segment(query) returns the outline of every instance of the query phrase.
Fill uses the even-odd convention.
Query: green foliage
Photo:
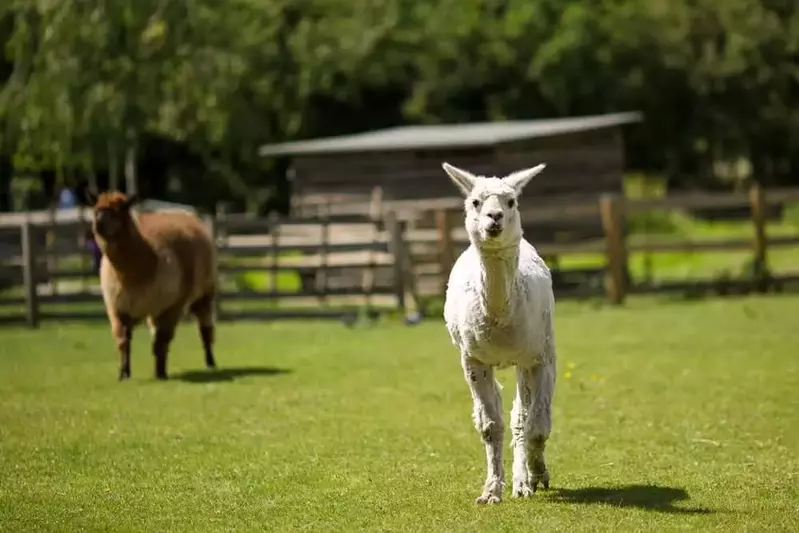
[[[21,168],[33,170],[43,167],[105,168],[112,143],[121,155],[124,146],[150,133],[181,141],[203,155],[209,169],[203,180],[216,180],[244,199],[272,168],[258,159],[257,146],[262,143],[361,130],[400,123],[529,118],[640,109],[647,120],[630,133],[628,163],[638,168],[661,171],[672,185],[692,176],[724,175],[732,182],[748,177],[738,162],[744,161],[758,179],[786,182],[799,174],[799,11],[794,3],[773,0],[536,0],[186,0],[181,2],[156,0],[68,2],[9,0],[0,7],[0,36],[10,67],[9,79],[0,78],[1,151],[14,154]]]

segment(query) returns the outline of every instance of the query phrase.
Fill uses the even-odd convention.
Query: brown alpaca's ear
[[[141,199],[138,194],[131,194],[125,201],[123,205],[124,208],[127,209],[137,204],[141,201]]]

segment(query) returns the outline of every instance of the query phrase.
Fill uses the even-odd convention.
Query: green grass
[[[267,291],[296,292],[300,291],[302,282],[298,272],[285,270],[276,272],[274,276],[268,269],[272,259],[272,255],[262,255],[258,256],[232,257],[225,259],[224,264],[231,266],[254,266],[253,270],[238,273],[230,276],[226,284],[235,290]],[[281,259],[294,258],[304,255],[297,252],[284,252],[277,253],[279,263]]]
[[[105,326],[48,326],[39,331],[3,329],[0,357],[0,531],[48,531],[665,531],[672,530],[789,531],[798,528],[799,472],[799,330],[796,326],[799,297],[773,296],[685,303],[636,298],[618,310],[570,303],[559,305],[556,322],[560,364],[554,408],[554,430],[547,453],[554,487],[525,502],[510,499],[495,507],[474,506],[484,475],[483,448],[470,422],[470,396],[442,322],[431,322],[411,328],[392,323],[348,329],[337,323],[224,324],[219,332],[217,373],[205,372],[194,327],[182,326],[173,346],[170,382],[154,382],[145,330],[134,339],[133,380],[116,382],[116,354]],[[513,370],[501,371],[507,417],[513,392]]]

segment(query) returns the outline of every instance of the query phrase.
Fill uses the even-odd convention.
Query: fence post
[[[220,268],[219,264],[220,260],[220,255],[218,243],[218,230],[215,218],[213,215],[206,215],[204,218],[205,222],[208,226],[211,237],[216,260],[214,264],[216,284],[216,293],[214,299],[214,309],[215,319],[218,321],[221,313],[221,285]]]
[[[435,212],[436,225],[438,238],[440,273],[440,295],[445,294],[449,274],[454,262],[454,253],[452,237],[452,222],[448,209],[440,209]]]
[[[606,262],[605,285],[606,293],[611,302],[615,304],[621,304],[624,300],[626,292],[627,266],[627,256],[624,229],[624,213],[623,198],[616,194],[603,194],[600,198],[600,213],[606,241]]]
[[[749,190],[749,198],[752,221],[754,226],[754,262],[755,276],[759,285],[762,282],[767,271],[767,241],[765,225],[766,219],[765,208],[766,210],[765,192],[759,184],[755,183]]]
[[[372,306],[372,294],[374,290],[376,276],[375,272],[376,264],[376,255],[377,249],[380,244],[380,220],[382,219],[383,203],[383,190],[381,186],[375,186],[372,191],[369,208],[369,217],[371,224],[371,247],[368,253],[368,266],[362,270],[361,283],[364,296],[364,304],[368,311]]]
[[[87,230],[88,228],[85,213],[85,209],[82,203],[78,203],[78,228],[79,234],[77,239],[79,248],[81,250],[80,257],[82,273],[81,278],[82,290],[87,293],[89,289],[89,277],[85,274],[90,270],[89,266],[92,262],[92,257],[88,251],[88,241],[86,237]]]
[[[229,224],[227,218],[228,205],[224,202],[217,202],[214,211],[214,236],[217,250],[218,278],[221,284],[222,276],[222,268],[221,264],[222,252],[228,249],[229,241]],[[223,293],[220,285],[217,289],[216,306],[217,318],[221,317],[224,311],[222,307]]]
[[[393,258],[393,272],[396,296],[399,310],[404,314],[406,309],[405,294],[403,258],[403,249],[404,245],[402,231],[402,226],[398,220],[396,214],[393,210],[387,210],[384,214],[385,226],[389,236],[389,240],[390,252]]]
[[[329,259],[329,252],[331,236],[330,218],[331,204],[329,201],[324,212],[319,208],[318,214],[320,219],[321,227],[320,225],[321,236],[319,252],[319,267],[316,273],[316,290],[318,302],[323,305],[328,305],[329,301],[328,296],[330,282]],[[275,242],[277,242],[277,224],[275,227]]]
[[[34,234],[34,228],[29,220],[24,220],[20,228],[21,232],[22,268],[23,280],[26,298],[26,318],[28,325],[36,329],[39,325],[39,310],[36,277],[35,245]]]

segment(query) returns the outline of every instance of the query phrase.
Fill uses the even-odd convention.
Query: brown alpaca
[[[103,255],[100,268],[101,287],[106,310],[120,355],[119,380],[131,377],[130,352],[133,328],[146,318],[152,334],[152,350],[155,360],[155,378],[167,379],[167,354],[177,325],[187,310],[196,317],[204,349],[207,368],[216,368],[213,352],[214,334],[214,300],[216,293],[216,251],[209,231],[199,218],[189,213],[176,211],[145,213],[136,213],[130,209],[139,199],[113,190],[96,196],[88,191],[87,198],[93,208],[92,230]]]

